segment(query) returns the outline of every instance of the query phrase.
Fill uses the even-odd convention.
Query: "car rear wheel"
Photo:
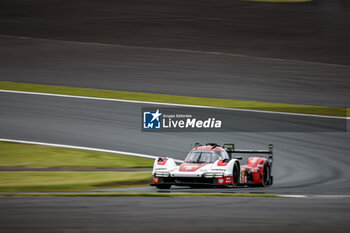
[[[156,188],[161,189],[170,189],[171,185],[167,185],[163,184],[164,185],[156,185]]]
[[[271,179],[270,169],[268,165],[264,165],[263,171],[262,180],[261,186],[265,187],[271,184],[272,184],[272,179],[271,181],[272,177]]]

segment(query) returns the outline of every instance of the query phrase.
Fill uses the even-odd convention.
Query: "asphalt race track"
[[[129,198],[121,197],[117,198],[95,197],[83,198],[79,197],[73,198],[52,198],[48,197],[34,198],[0,198],[0,229],[4,232],[33,232],[37,233],[52,232],[164,232],[254,232],[316,232],[346,232],[350,229],[348,224],[349,214],[348,207],[350,199],[303,199],[281,198],[208,198],[204,197],[198,198]]]
[[[3,0],[0,4],[0,81],[7,81],[133,91],[204,97],[250,100],[327,106],[350,107],[350,43],[350,8],[346,1],[317,0],[299,4],[270,4],[228,0],[132,0],[128,1],[62,0],[41,1]],[[195,142],[235,143],[237,147],[263,149],[270,143],[274,144],[274,185],[266,188],[200,189],[173,188],[171,192],[227,192],[326,195],[322,197],[300,198],[154,198],[90,198],[0,197],[0,232],[199,232],[228,231],[257,232],[349,232],[349,198],[337,198],[338,195],[350,196],[349,125],[347,131],[315,132],[308,130],[300,132],[257,132],[177,133],[150,133],[141,131],[140,114],[142,104],[138,104],[6,93],[0,93],[0,138],[7,138],[110,149],[178,158],[183,159]],[[276,128],[277,116],[248,113],[236,113],[242,117],[262,122],[268,117],[272,128]],[[158,191],[152,187],[125,190],[126,191]],[[299,121],[299,126],[311,127],[304,119]]]
[[[350,35],[349,8],[342,8],[334,3],[322,3],[328,0],[318,0],[314,3],[294,4],[274,4],[254,3],[232,0],[145,0],[113,1],[79,0],[73,2],[68,0],[51,0],[49,4],[43,4],[39,1],[5,0],[0,2],[0,80],[71,86],[148,92],[192,96],[264,101],[345,107],[350,105],[349,83],[350,64],[349,45]]]
[[[277,132],[269,133],[257,132],[241,133],[233,131],[229,132],[204,133],[200,132],[193,133],[141,132],[141,108],[146,105],[139,104],[68,98],[43,96],[9,93],[0,93],[0,106],[3,111],[0,117],[0,138],[6,138],[101,148],[140,153],[184,159],[195,143],[218,142],[216,143],[234,142],[239,148],[265,149],[269,143],[275,144],[275,158],[273,172],[276,182],[272,187],[265,189],[257,189],[261,192],[301,194],[350,194],[348,150],[350,150],[349,140],[350,136],[349,132]],[[261,114],[250,112],[237,113],[233,112],[232,121],[239,120],[244,126],[244,119],[252,118],[259,126],[260,123],[266,124]],[[281,116],[274,114],[265,114],[274,119],[270,123],[272,127],[280,121]],[[252,189],[243,189],[245,193]],[[289,121],[285,124],[293,124]]]
[[[33,39],[7,38],[0,36],[0,57],[2,65],[0,72],[0,81],[9,81],[27,82],[31,83],[120,90],[203,97],[268,101],[269,102],[277,102],[345,107],[349,105],[350,96],[349,92],[350,84],[347,77],[350,72],[350,66],[342,66],[323,64],[318,64],[290,61],[278,61],[251,57],[231,56],[198,52],[171,51],[160,49],[131,47],[97,44],[75,43],[71,42]]]

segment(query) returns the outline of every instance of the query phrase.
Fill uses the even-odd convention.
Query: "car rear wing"
[[[272,166],[273,158],[273,144],[269,144],[267,150],[263,150],[245,149],[235,149],[235,144],[223,144],[222,148],[227,152],[231,160],[233,158],[232,154],[237,153],[258,154],[266,154],[268,155],[268,159],[270,166]],[[214,143],[206,143],[207,146],[212,146],[213,148],[219,146],[218,144]],[[197,142],[196,144],[195,142],[195,147],[201,146],[201,144]],[[242,159],[242,157],[236,156],[234,158],[238,159]]]
[[[267,154],[268,156],[268,160],[271,166],[272,166],[273,158],[273,144],[269,144],[267,150],[262,150],[244,149],[235,149],[235,144],[223,144],[222,148],[226,150],[226,151],[229,155],[232,160],[232,155],[235,153],[245,153],[252,154],[250,153],[259,154]]]

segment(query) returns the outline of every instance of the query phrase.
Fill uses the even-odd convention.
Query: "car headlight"
[[[214,177],[216,178],[220,178],[224,176],[224,173],[222,172],[218,172],[220,173],[214,173]]]
[[[214,177],[214,173],[210,172],[206,172],[208,173],[204,173],[204,177],[207,178],[213,178]]]
[[[204,177],[207,178],[220,178],[224,176],[224,173],[222,172],[214,172],[216,173],[210,172],[206,172],[208,173],[204,173]]]
[[[155,172],[155,176],[160,177],[169,177],[169,172]]]

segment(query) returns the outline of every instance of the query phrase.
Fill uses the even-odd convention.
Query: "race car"
[[[215,143],[208,143],[204,146],[196,142],[195,147],[189,153],[181,165],[177,165],[174,159],[166,157],[160,157],[155,160],[152,173],[153,177],[153,182],[151,185],[161,189],[169,189],[172,185],[181,186],[188,186],[192,187],[199,186],[228,186],[232,187],[243,186],[265,186],[272,185],[273,181],[273,177],[271,174],[273,159],[273,145],[269,144],[268,150],[255,150],[235,149],[235,144],[224,144],[222,147]],[[241,164],[242,155],[255,155],[259,153],[259,157],[253,156],[247,158],[246,164]]]

